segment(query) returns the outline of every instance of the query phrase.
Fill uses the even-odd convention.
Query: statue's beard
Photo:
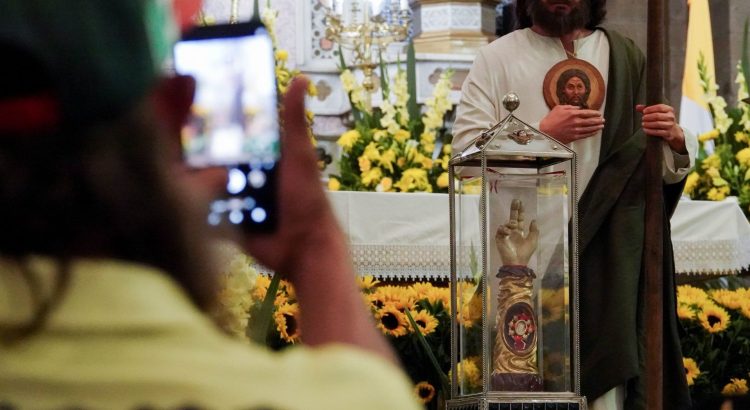
[[[568,14],[560,14],[548,11],[542,0],[531,0],[528,5],[528,13],[531,17],[534,24],[542,28],[548,35],[558,37],[568,34],[577,29],[585,28],[588,23],[590,13],[588,0],[582,0],[570,10]],[[553,2],[570,4],[568,0],[550,0]]]

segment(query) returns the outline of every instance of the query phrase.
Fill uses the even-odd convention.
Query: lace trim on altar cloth
[[[697,275],[721,275],[738,274],[743,269],[747,269],[750,265],[750,243],[744,243],[739,240],[713,240],[709,242],[689,242],[673,241],[673,245],[676,271],[680,274]]]
[[[415,281],[450,280],[450,246],[410,245],[369,245],[350,245],[350,254],[357,273],[361,276],[371,275],[378,280]],[[458,263],[459,269],[458,276],[462,278],[470,278],[469,265],[469,246],[461,250]],[[252,265],[260,274],[270,274],[272,271],[258,264]]]
[[[350,253],[357,273],[362,276],[371,275],[380,280],[403,281],[450,280],[450,247],[429,245],[366,245],[350,245]],[[676,271],[678,275],[735,275],[750,267],[750,241],[730,240],[713,240],[709,242],[673,241]],[[458,278],[470,278],[472,274],[468,270],[470,247],[459,248]],[[256,264],[254,266],[259,273],[270,274],[271,270]]]

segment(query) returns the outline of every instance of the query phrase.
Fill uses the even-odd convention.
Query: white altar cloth
[[[706,274],[719,275],[736,274],[750,266],[750,225],[738,204],[736,197],[730,197],[722,201],[694,201],[687,199],[681,200],[671,220],[672,228],[672,237],[675,259],[676,271],[680,274]]]
[[[450,256],[449,239],[449,203],[447,194],[344,192],[329,192],[329,197],[340,223],[350,242],[352,259],[360,275],[371,275],[383,279],[409,280],[449,279]],[[705,274],[720,275],[735,274],[750,266],[750,227],[734,197],[720,202],[681,200],[671,221],[677,274]]]

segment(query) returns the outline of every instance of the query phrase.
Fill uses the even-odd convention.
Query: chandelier
[[[407,0],[319,0],[326,11],[326,34],[327,38],[352,51],[353,60],[351,65],[362,70],[364,75],[363,88],[369,93],[374,90],[373,71],[377,64],[373,59],[373,53],[377,51],[382,53],[390,43],[404,41],[408,36],[409,26],[412,16]]]

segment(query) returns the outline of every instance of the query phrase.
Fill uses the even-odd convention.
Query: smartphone
[[[174,48],[174,69],[179,74],[190,75],[196,79],[196,90],[191,114],[182,131],[183,154],[188,165],[195,168],[222,166],[228,169],[228,182],[224,193],[210,204],[206,221],[211,225],[235,225],[247,231],[273,231],[278,223],[277,204],[277,180],[281,149],[280,145],[274,53],[271,38],[261,22],[251,21],[237,24],[223,24],[197,27],[186,33]]]

